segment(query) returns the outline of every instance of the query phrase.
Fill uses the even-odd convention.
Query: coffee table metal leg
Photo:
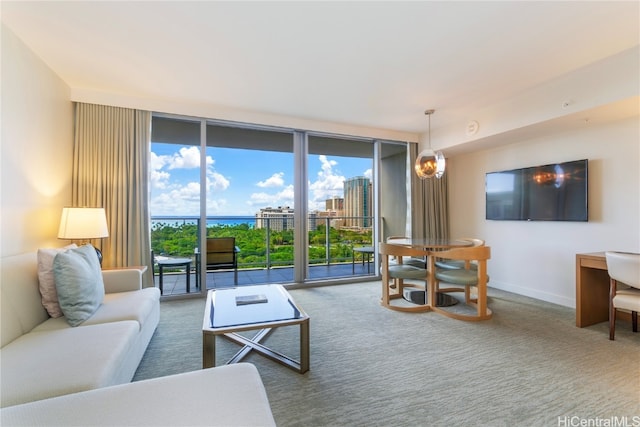
[[[300,344],[301,348],[301,358],[299,362],[292,358],[269,348],[258,342],[270,333],[271,328],[263,329],[252,339],[247,338],[234,332],[222,334],[222,336],[231,341],[244,346],[227,364],[237,363],[243,359],[249,352],[255,351],[263,356],[292,369],[300,373],[304,373],[309,370],[309,350],[308,352],[309,335],[308,322],[300,323],[301,340]]]
[[[215,342],[216,336],[212,334],[203,334],[203,354],[202,358],[203,362],[203,369],[215,367],[215,356],[216,352],[215,347]]]
[[[226,364],[239,363],[247,355],[252,351],[253,347],[248,345],[244,345],[244,347],[233,356]],[[258,332],[251,340],[252,342],[259,343],[270,334],[272,330],[271,328],[266,328],[268,329],[263,329]],[[238,341],[230,338],[229,339],[234,342],[238,343]],[[229,337],[226,334],[222,336]]]
[[[308,371],[310,367],[310,362],[309,339],[309,320],[306,321],[300,324],[300,373],[304,373]]]

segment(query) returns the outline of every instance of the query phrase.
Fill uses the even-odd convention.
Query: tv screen
[[[588,159],[496,172],[486,173],[486,219],[491,220],[563,221],[588,221]]]

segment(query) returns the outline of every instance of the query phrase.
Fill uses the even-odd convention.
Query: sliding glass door
[[[374,142],[367,139],[343,138],[334,136],[313,134],[308,136],[308,185],[306,189],[308,196],[308,230],[309,266],[307,278],[311,280],[341,278],[376,274],[373,250],[375,234],[373,217],[374,213],[374,185],[373,181],[374,159]]]
[[[294,218],[295,206],[293,185],[294,175],[293,133],[212,122],[208,122],[206,129],[206,156],[211,159],[211,174],[207,176],[206,237],[210,245],[213,238],[235,238],[237,271],[212,271],[206,273],[207,288],[213,288],[262,283],[290,283],[294,281],[293,267],[294,263]],[[203,243],[203,259],[208,248]],[[203,262],[203,268],[207,269],[207,265]]]
[[[200,215],[201,196],[200,192],[201,170],[201,156],[200,120],[153,117],[150,160],[150,183],[149,204],[151,216],[151,246],[154,259],[154,284],[162,290],[162,295],[175,295],[199,292],[199,279],[196,272],[197,254],[199,243]]]

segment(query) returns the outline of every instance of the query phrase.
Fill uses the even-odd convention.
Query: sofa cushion
[[[103,302],[93,315],[82,324],[82,326],[127,320],[131,320],[135,321],[139,324],[139,328],[142,329],[144,322],[150,320],[150,313],[155,309],[158,304],[160,293],[158,288],[145,288],[137,291],[125,292],[105,294]],[[69,328],[70,326],[64,317],[60,318],[51,318],[34,328],[33,331],[38,332]]]
[[[125,321],[115,323],[68,328],[54,331],[28,333],[15,340],[0,350],[0,368],[2,375],[0,394],[2,407],[127,382],[131,380],[131,376],[122,374],[122,365],[126,364],[130,349],[135,341],[139,328],[137,322]]]
[[[84,245],[80,247],[61,252],[55,256],[53,266],[59,303],[64,315],[71,326],[77,326],[93,315],[103,301],[105,293],[100,265],[94,247],[90,245]]]
[[[96,324],[124,320],[136,320],[141,327],[152,311],[158,303],[160,296],[160,292],[158,288],[145,288],[137,291],[106,294],[103,303],[93,316],[84,323],[87,324]]]
[[[77,248],[77,244],[71,244],[61,248],[46,248],[38,249],[37,254],[39,288],[42,299],[42,303],[50,316],[56,318],[64,315],[59,305],[53,268],[54,257],[59,253],[73,248]]]

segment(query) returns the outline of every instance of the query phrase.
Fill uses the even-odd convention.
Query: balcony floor
[[[314,265],[309,267],[309,279],[316,280],[369,276],[375,276],[375,268],[373,262],[369,265],[357,261],[354,265],[350,263],[325,265]],[[293,282],[293,267],[281,267],[269,269],[238,269],[238,286],[243,286],[273,283],[280,283],[284,284]],[[163,295],[186,295],[186,275],[184,270],[180,272],[164,272],[163,277]],[[213,289],[234,286],[234,271],[216,271],[207,273],[207,289]],[[190,279],[190,293],[199,292],[196,286],[196,273],[192,269]],[[159,287],[159,278],[157,273],[154,278],[155,287]]]

